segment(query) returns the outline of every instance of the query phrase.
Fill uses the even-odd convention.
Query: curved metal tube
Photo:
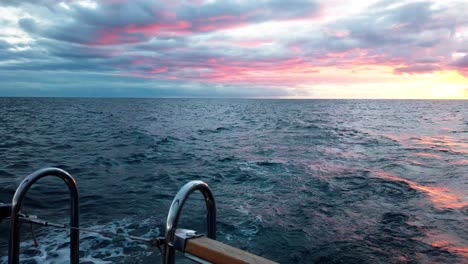
[[[38,180],[47,176],[53,176],[61,178],[67,185],[71,195],[70,204],[70,226],[75,227],[79,227],[79,195],[75,179],[65,171],[57,168],[44,168],[34,172],[25,178],[18,187],[13,197],[11,208],[10,230],[9,251],[9,255],[8,264],[19,264],[20,234],[20,227],[19,212],[22,206],[23,201],[29,188]],[[70,263],[75,264],[79,264],[79,231],[73,228],[70,232]]]
[[[203,194],[207,210],[207,236],[212,239],[216,239],[216,209],[214,197],[208,185],[202,181],[190,181],[182,187],[176,195],[170,207],[166,223],[165,240],[166,242],[164,250],[164,263],[172,264],[175,260],[175,250],[173,246],[175,235],[175,233],[179,219],[184,204],[188,198],[194,191],[199,190]]]

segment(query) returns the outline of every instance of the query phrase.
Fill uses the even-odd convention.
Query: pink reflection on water
[[[417,136],[405,134],[396,135],[390,134],[378,134],[393,141],[397,142],[401,145],[407,148],[415,148],[413,147],[422,148],[429,148],[432,150],[437,150],[443,152],[456,152],[462,154],[468,154],[468,142],[464,141],[452,136],[441,134],[429,136]],[[439,156],[425,152],[420,152],[415,155],[430,157],[438,158]]]
[[[411,140],[415,141],[416,145],[428,145],[432,147],[437,147],[438,150],[446,152],[457,152],[461,153],[468,154],[468,143],[461,141],[458,139],[450,136],[444,135],[437,135],[433,136],[424,136],[417,138],[411,138]]]
[[[461,255],[465,257],[468,257],[468,247],[459,247],[453,244],[453,241],[447,240],[439,240],[431,243],[432,246],[442,248],[447,250],[447,251],[456,253]]]
[[[422,166],[425,164],[423,163],[418,161],[412,160],[407,160],[407,162],[411,165]]]
[[[468,159],[463,159],[465,160],[460,160],[452,162],[451,161],[451,165],[460,165],[460,166],[464,165],[468,165]]]
[[[421,240],[424,242],[434,247],[443,249],[455,254],[462,256],[466,258],[468,257],[468,246],[466,242],[462,240],[461,242],[459,238],[458,238],[451,236],[447,234],[439,234],[429,233]]]
[[[444,208],[462,208],[468,206],[468,202],[462,201],[461,197],[452,191],[445,187],[435,186],[427,186],[421,185],[415,182],[402,178],[390,173],[381,171],[383,172],[376,172],[376,176],[377,175],[382,178],[391,180],[395,181],[399,181],[407,183],[410,187],[416,190],[423,192],[428,195],[430,199],[437,207]]]
[[[423,152],[417,152],[419,153],[415,153],[414,155],[422,157],[427,157],[432,158],[439,159],[443,158],[441,156],[433,153]]]
[[[310,168],[316,171],[325,173],[328,175],[342,175],[348,171],[350,169],[346,167],[341,165],[335,164],[331,162],[321,161],[314,161],[309,164]]]
[[[400,135],[383,134],[382,135],[382,136],[390,139],[401,144],[402,144],[407,137]]]

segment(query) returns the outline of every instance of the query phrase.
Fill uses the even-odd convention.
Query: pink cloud
[[[130,24],[121,29],[121,32],[130,33],[143,33],[146,37],[151,36],[155,36],[165,32],[169,32],[175,34],[186,34],[191,32],[189,30],[191,26],[191,23],[187,21],[178,21],[170,23],[160,23],[141,25]]]
[[[457,60],[453,63],[453,65],[460,68],[464,68],[468,69],[468,55],[466,55],[461,58]]]
[[[133,43],[146,41],[148,38],[156,36],[171,36],[176,35],[183,36],[201,32],[215,31],[240,27],[248,25],[246,21],[239,20],[237,17],[231,16],[220,16],[203,18],[192,22],[184,20],[173,20],[174,13],[166,13],[161,16],[166,16],[167,21],[143,24],[130,24],[120,27],[107,28],[98,30],[96,34],[97,35],[97,39],[86,44],[91,45],[109,45]],[[239,42],[239,46],[251,46],[260,45],[260,43],[254,44],[251,42]]]
[[[399,67],[394,69],[394,72],[397,74],[401,74],[405,73],[410,74],[414,74],[431,73],[435,71],[440,71],[441,69],[441,67],[437,65],[431,64],[426,64],[422,65],[414,65],[403,67]]]
[[[270,44],[273,42],[269,41],[253,40],[251,41],[239,41],[231,42],[233,45],[238,46],[250,48],[256,47],[268,44]]]
[[[302,52],[302,48],[298,45],[288,45],[288,48],[290,52],[295,53],[300,53]]]
[[[140,65],[147,64],[148,62],[148,60],[146,59],[136,59],[132,61],[131,64],[136,65]]]
[[[159,68],[155,68],[149,71],[149,73],[156,74],[162,73],[167,71],[169,69],[166,67],[157,67]]]
[[[206,1],[204,0],[189,0],[187,1],[193,4],[201,5]]]
[[[140,38],[136,37],[137,36],[125,35],[121,34],[121,33],[120,29],[116,28],[109,28],[111,29],[106,29],[98,31],[97,34],[97,39],[86,44],[91,46],[98,45],[114,45],[119,44],[136,43],[140,41]]]
[[[230,21],[226,23],[201,23],[193,28],[192,30],[195,32],[204,32],[211,31],[224,30],[229,29],[236,28],[248,25],[248,23],[247,22],[239,21]]]
[[[208,21],[214,23],[214,22],[225,21],[235,21],[239,20],[239,18],[238,16],[228,15],[218,15],[220,16],[215,16],[199,19],[202,21]]]
[[[372,13],[362,15],[358,17],[324,25],[316,30],[317,36],[294,36],[289,43],[283,40],[289,38],[256,39],[256,35],[240,39],[215,37],[207,39],[203,37],[196,41],[196,45],[186,45],[193,40],[189,38],[198,34],[211,37],[206,32],[235,28],[271,20],[282,21],[313,19],[321,14],[316,9],[305,12],[298,12],[292,9],[284,16],[275,12],[288,8],[286,4],[268,6],[256,5],[237,6],[231,10],[220,8],[215,4],[203,5],[204,1],[192,1],[196,6],[181,2],[173,5],[168,2],[159,9],[154,8],[149,19],[134,18],[127,21],[119,21],[118,26],[98,30],[94,41],[89,42],[88,45],[109,45],[145,42],[154,37],[176,37],[182,39],[171,45],[140,45],[136,48],[151,52],[156,51],[161,55],[157,62],[150,57],[146,59],[139,57],[125,64],[119,63],[120,70],[139,71],[143,74],[156,74],[153,78],[168,78],[169,74],[179,79],[212,82],[239,83],[253,83],[271,85],[281,84],[285,85],[328,81],[335,82],[324,77],[317,76],[318,70],[326,67],[340,69],[358,69],[388,66],[388,72],[398,75],[407,74],[422,74],[448,69],[456,69],[466,76],[468,70],[466,57],[452,63],[450,53],[444,50],[444,43],[440,36],[426,31],[423,38],[410,30],[434,27],[435,24],[426,25],[424,20],[417,23],[401,18],[395,19],[392,13],[387,14],[389,21],[375,20]],[[263,58],[261,51],[257,54],[250,52],[260,50],[263,46],[271,43],[276,45],[268,47],[271,59]],[[246,55],[244,60],[221,55],[225,52],[224,48],[240,56]],[[160,65],[160,68],[148,69],[149,65]],[[199,11],[186,10],[187,6]],[[373,21],[379,25],[372,25]]]

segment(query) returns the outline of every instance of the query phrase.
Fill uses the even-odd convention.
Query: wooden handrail
[[[190,238],[185,243],[185,252],[195,256],[201,259],[217,264],[241,264],[245,263],[260,264],[272,264],[277,263],[264,258],[247,252],[222,243],[218,241],[206,237]]]

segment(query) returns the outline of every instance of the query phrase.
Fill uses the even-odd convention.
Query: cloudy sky
[[[447,98],[468,99],[468,4],[468,0],[401,1],[299,0],[239,0],[235,1],[207,0],[101,0],[0,0],[0,96],[95,96],[128,97],[253,97],[304,98]]]

